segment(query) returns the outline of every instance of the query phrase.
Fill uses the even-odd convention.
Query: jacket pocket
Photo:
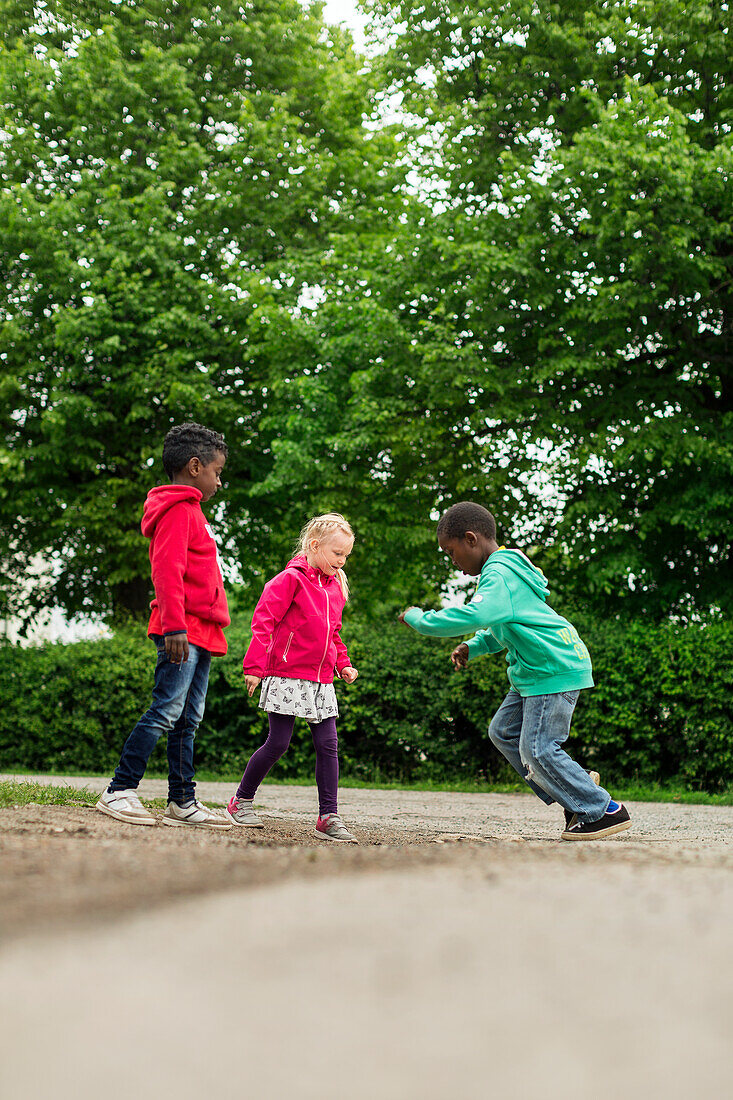
[[[286,662],[288,654],[294,635],[294,632],[291,632],[289,636],[282,656],[282,660]]]

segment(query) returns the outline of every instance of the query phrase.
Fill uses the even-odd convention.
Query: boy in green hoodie
[[[489,738],[546,805],[557,801],[565,811],[564,840],[592,840],[606,837],[631,827],[629,813],[561,748],[569,734],[571,719],[581,689],[594,686],[589,652],[571,624],[547,605],[547,580],[521,551],[498,546],[494,516],[480,505],[465,501],[449,508],[438,522],[438,542],[456,569],[480,578],[475,594],[467,605],[426,612],[411,606],[399,618],[421,634],[448,638],[475,632],[468,642],[461,642],[450,655],[456,670],[477,656],[506,650],[511,689],[489,725]]]

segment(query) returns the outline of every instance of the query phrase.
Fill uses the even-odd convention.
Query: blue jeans
[[[168,781],[169,789],[168,800],[183,805],[195,798],[193,752],[195,732],[203,716],[212,653],[200,647],[190,644],[188,660],[179,664],[172,663],[166,655],[163,636],[153,635],[157,651],[152,705],[138,721],[125,743],[118,766],[108,790],[136,789],[142,778],[150,756],[162,733],[167,733]]]
[[[489,725],[490,740],[540,798],[548,805],[557,802],[565,809],[577,814],[581,822],[595,821],[604,815],[610,801],[609,793],[593,782],[587,772],[568,755],[561,746],[568,737],[573,713],[580,692],[574,691],[529,697],[523,697],[511,689]]]

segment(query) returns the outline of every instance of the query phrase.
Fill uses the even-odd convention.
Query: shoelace
[[[212,819],[223,820],[223,816],[207,807],[199,801],[195,799],[194,805],[197,809],[204,813],[208,818]]]

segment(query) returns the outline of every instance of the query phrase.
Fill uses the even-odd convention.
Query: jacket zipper
[[[291,632],[288,639],[285,649],[283,653],[282,660],[285,661],[287,660],[287,656],[294,636],[294,632]]]
[[[319,585],[324,591],[326,598],[327,621],[326,642],[323,655],[318,669],[317,678],[320,679],[321,669],[327,654],[330,638],[330,603],[327,589],[322,585],[320,575],[318,578]]]

